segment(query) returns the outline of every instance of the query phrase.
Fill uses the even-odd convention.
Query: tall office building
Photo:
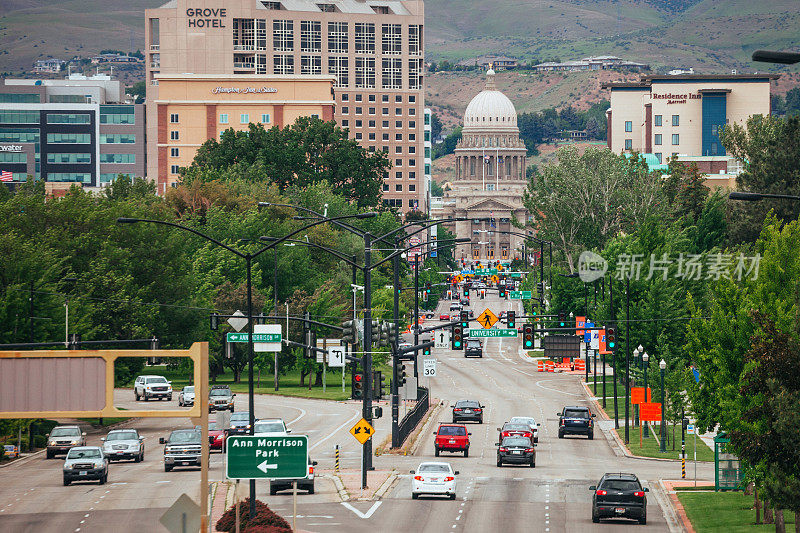
[[[407,211],[416,208],[425,209],[423,122],[424,79],[423,74],[423,2],[418,0],[387,1],[383,0],[293,0],[271,1],[262,0],[210,1],[198,7],[183,0],[174,0],[158,8],[146,10],[147,104],[159,103],[159,76],[192,74],[206,78],[218,76],[229,84],[235,76],[248,75],[288,76],[300,83],[305,76],[335,75],[333,119],[366,149],[386,152],[393,165],[384,184],[384,202]],[[158,161],[160,143],[152,142],[148,144],[149,176],[165,184],[175,182],[178,176],[161,175],[166,166]],[[150,139],[158,139],[157,105],[148,105]],[[301,90],[294,98],[286,101],[277,98],[268,102],[273,107],[305,104]]]

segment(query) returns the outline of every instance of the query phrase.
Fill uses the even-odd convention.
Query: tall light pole
[[[666,437],[665,414],[665,384],[664,386],[665,376],[666,362],[662,359],[659,364],[661,375],[661,432],[660,453],[666,453],[666,447],[665,443]]]
[[[630,278],[626,276],[626,340],[625,345],[626,349],[625,366],[626,370],[625,389],[625,443],[629,444],[629,428],[630,406],[630,357],[631,353],[630,342],[630,291],[629,284]]]
[[[638,346],[640,347],[634,349],[633,352],[634,363],[634,367],[638,365],[639,357],[641,350],[641,346]],[[634,415],[634,427],[638,425],[638,412],[639,411],[635,410]]]
[[[160,220],[123,217],[116,218],[118,224],[130,224],[142,222],[164,225],[177,228],[194,234],[203,238],[230,252],[246,261],[246,272],[248,311],[248,385],[249,403],[248,401],[250,435],[254,434],[255,419],[254,394],[254,358],[252,293],[251,274],[252,260],[264,252],[287,240],[291,237],[312,227],[327,222],[352,218],[362,219],[375,217],[377,213],[369,212],[317,220],[272,242],[254,253],[242,252],[192,228],[174,223]],[[255,479],[250,479],[250,516],[255,516],[256,512],[255,507],[256,496]],[[206,476],[208,471],[208,458],[204,456],[201,461],[206,465],[201,468]],[[207,517],[207,498],[203,498],[202,507],[204,516]],[[208,427],[202,427],[203,439],[207,439]]]
[[[649,403],[651,399],[649,398],[648,391],[648,387],[647,372],[649,364],[649,356],[645,351],[642,356],[642,359],[644,367],[644,382],[645,398],[645,402]],[[644,427],[644,436],[645,438],[649,436],[648,426],[647,421],[643,421],[642,423]]]

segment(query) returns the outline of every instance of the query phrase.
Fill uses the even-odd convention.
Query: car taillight
[[[423,477],[418,475],[416,475],[415,477],[414,475],[414,480],[421,481],[423,481]]]
[[[453,476],[448,476],[444,478],[445,483],[446,482],[455,480]]]
[[[478,413],[481,412],[481,409],[474,409],[474,412]]]
[[[606,490],[602,490],[598,489],[600,490],[596,490],[596,495],[604,496],[607,495],[607,491]]]
[[[524,451],[526,452],[534,452],[534,448],[529,448]]]
[[[313,466],[309,466],[309,474],[313,474],[314,472],[314,468]]]
[[[502,447],[498,449],[500,450],[499,451],[503,452],[507,452],[509,450],[506,448]]]
[[[454,408],[454,412],[455,411],[459,412],[463,410],[460,408]]]
[[[636,491],[635,493],[634,491],[634,496],[639,497],[644,497],[645,493],[642,491]]]

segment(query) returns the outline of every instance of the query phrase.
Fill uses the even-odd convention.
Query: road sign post
[[[298,479],[305,478],[308,474],[308,437],[304,435],[272,437],[261,437],[249,435],[230,435],[226,441],[226,478],[231,479]]]

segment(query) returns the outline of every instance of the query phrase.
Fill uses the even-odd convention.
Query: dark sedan
[[[498,428],[499,434],[498,444],[502,443],[503,439],[510,437],[525,437],[534,440],[533,432],[528,424],[514,424],[507,422],[500,428]]]
[[[591,486],[590,490],[594,492],[592,504],[592,521],[596,523],[605,518],[626,518],[638,520],[639,524],[646,524],[646,509],[647,503],[646,494],[650,490],[642,487],[636,475],[625,473],[606,473],[601,479],[597,486]]]
[[[453,423],[456,423],[466,421],[477,421],[479,424],[483,422],[483,407],[478,401],[462,400],[452,406],[453,410],[452,415]]]
[[[536,459],[535,446],[529,437],[521,437],[516,436],[512,437],[505,437],[498,446],[497,457],[497,466],[500,467],[505,463],[516,464],[524,464],[534,468]]]
[[[244,435],[250,433],[250,427],[249,412],[235,412],[231,414],[229,427],[226,431],[226,435]]]

